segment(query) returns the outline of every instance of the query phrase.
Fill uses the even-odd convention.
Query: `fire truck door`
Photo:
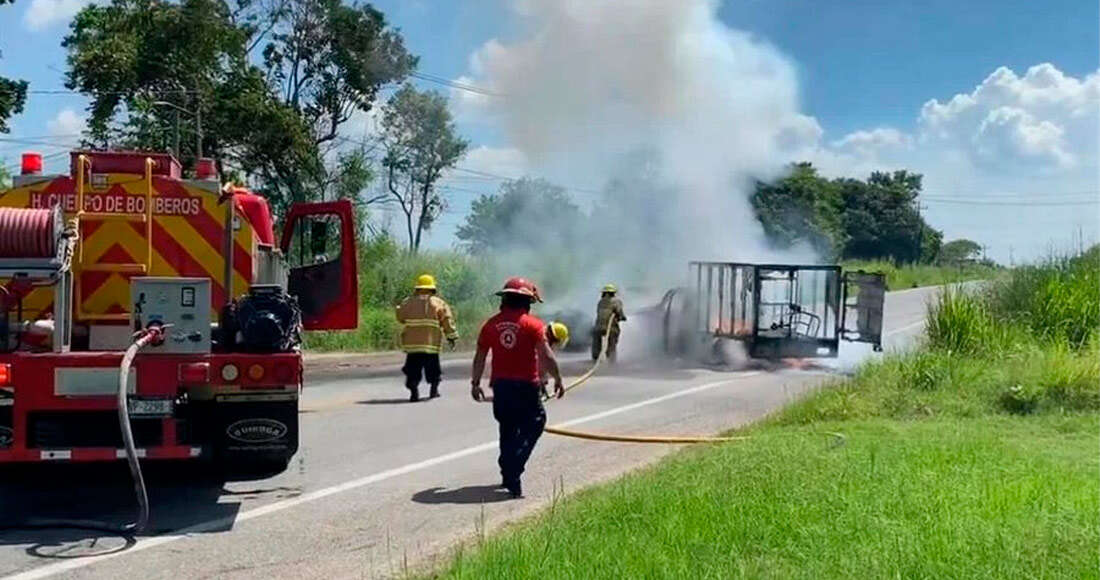
[[[288,293],[296,297],[302,310],[303,325],[306,330],[338,330],[355,329],[358,324],[358,291],[357,260],[352,204],[346,199],[332,202],[312,203],[297,203],[292,205],[285,221],[280,246],[289,263]]]
[[[843,305],[842,338],[849,341],[871,343],[876,351],[881,351],[881,347],[885,293],[885,277],[882,273],[846,272],[843,276]]]

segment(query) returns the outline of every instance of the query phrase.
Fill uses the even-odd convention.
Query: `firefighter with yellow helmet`
[[[402,370],[406,377],[406,387],[410,392],[410,401],[419,401],[419,385],[422,377],[430,386],[430,398],[439,397],[438,388],[442,375],[439,357],[443,339],[447,340],[452,351],[458,337],[451,308],[437,293],[437,285],[433,276],[425,274],[418,277],[414,286],[414,293],[396,308],[396,320],[401,324],[400,347],[406,354],[406,361]]]
[[[606,334],[607,338],[606,355],[609,362],[614,363],[617,355],[617,345],[620,333],[620,322],[627,321],[623,309],[623,303],[617,296],[617,286],[609,283],[604,286],[598,303],[596,320],[593,331],[592,352],[592,361],[598,360],[603,344],[603,338]]]
[[[553,321],[547,325],[545,333],[548,345],[554,350],[560,350],[565,348],[569,341],[569,329],[565,324],[559,321]],[[540,358],[540,385],[542,392],[543,398],[548,398],[549,394],[547,388],[550,373],[548,368],[544,365]]]

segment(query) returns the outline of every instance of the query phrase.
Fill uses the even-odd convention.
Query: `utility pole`
[[[1014,267],[1014,248],[1011,244],[1009,247],[1009,255],[1010,267]]]
[[[197,160],[203,158],[203,153],[202,146],[203,136],[201,116],[201,106],[202,106],[200,93],[196,90],[196,107],[194,112],[196,123],[196,166],[197,164]]]
[[[180,112],[177,108],[175,111],[175,123],[174,146],[174,154],[178,162],[181,157],[180,132],[181,132],[180,116]]]

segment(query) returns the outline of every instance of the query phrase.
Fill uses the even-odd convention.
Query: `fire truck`
[[[57,461],[90,462],[119,460],[132,448],[144,460],[210,460],[277,471],[284,469],[299,445],[298,404],[303,382],[300,331],[354,329],[358,322],[356,255],[352,205],[347,200],[292,205],[277,241],[268,201],[244,188],[221,182],[213,160],[199,159],[192,178],[184,178],[180,163],[170,155],[144,152],[72,151],[68,174],[44,175],[41,154],[26,153],[12,187],[0,195],[0,463]],[[128,420],[119,421],[123,405]]]

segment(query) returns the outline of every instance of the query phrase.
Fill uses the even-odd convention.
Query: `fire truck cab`
[[[169,155],[143,152],[73,151],[68,175],[43,175],[41,155],[24,154],[22,171],[9,190],[0,192],[0,462],[111,461],[124,457],[116,396],[121,389],[120,363],[135,334],[153,326],[163,329],[163,340],[140,351],[127,378],[129,419],[139,456],[148,460],[210,460],[282,470],[298,448],[298,401],[304,379],[299,337],[303,329],[354,329],[358,323],[356,255],[352,205],[347,200],[291,206],[278,241],[268,201],[246,189],[220,182],[212,160],[199,160],[194,178],[184,178],[178,161]]]

